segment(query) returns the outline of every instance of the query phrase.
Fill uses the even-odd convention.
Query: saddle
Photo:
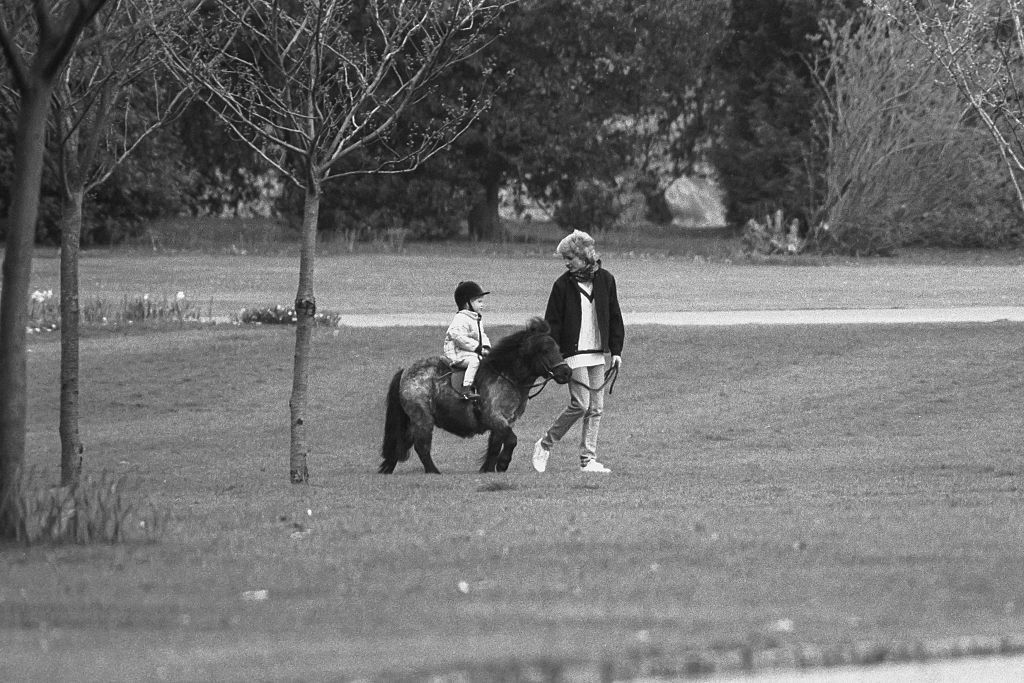
[[[450,384],[455,391],[461,394],[462,390],[465,373],[468,363],[466,360],[459,360],[457,361],[448,361],[451,370],[450,377]]]

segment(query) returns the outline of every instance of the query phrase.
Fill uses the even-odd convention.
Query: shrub
[[[751,254],[770,255],[777,254],[796,255],[801,253],[809,246],[810,242],[807,238],[801,236],[801,225],[799,219],[791,217],[787,220],[783,211],[779,209],[773,214],[766,215],[763,221],[751,219],[745,224],[742,235],[742,241],[745,251]]]
[[[188,300],[184,292],[178,292],[173,300],[169,299],[165,294],[159,302],[148,294],[130,299],[125,295],[122,306],[116,321],[125,324],[152,322],[171,322],[182,324],[187,321],[194,322],[199,322],[201,317],[199,308],[192,302]]]
[[[415,171],[399,175],[375,175],[350,177],[343,183],[333,183],[325,187],[319,215],[318,231],[330,240],[340,237],[347,240],[373,241],[393,246],[393,235],[388,231],[401,230],[409,240],[433,240],[446,239],[458,234],[469,212],[470,197],[464,186],[448,177],[442,165],[429,160],[423,167]],[[301,200],[291,188],[286,194],[287,210],[301,216]]]
[[[295,308],[279,305],[271,307],[255,308],[244,308],[236,315],[235,322],[242,324],[273,325],[285,325],[296,324],[298,319]],[[334,327],[338,322],[338,315],[333,313],[315,313],[314,320],[316,325]]]
[[[37,332],[54,331],[60,328],[60,314],[58,301],[54,298],[53,289],[33,291],[30,297],[29,310],[29,321],[28,328],[30,332]]]
[[[826,26],[823,40],[829,58],[819,63],[819,84],[828,97],[817,123],[827,162],[824,178],[826,191],[821,217],[832,227],[818,248],[851,253],[886,253],[905,243],[941,246],[1001,246],[1015,242],[1019,233],[1012,188],[999,176],[999,152],[983,132],[963,118],[967,108],[956,90],[943,83],[941,67],[929,56],[926,48],[879,15],[868,14],[862,22],[852,22],[843,27]]]
[[[613,228],[620,211],[615,191],[597,182],[582,182],[577,185],[571,198],[561,203],[555,211],[554,220],[565,228],[601,232]]]

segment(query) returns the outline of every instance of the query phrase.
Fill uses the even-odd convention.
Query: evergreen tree
[[[727,218],[736,225],[780,208],[789,216],[807,217],[820,204],[822,159],[812,137],[812,125],[819,96],[810,69],[821,19],[844,19],[863,3],[858,0],[733,0],[731,35],[718,56],[717,64],[726,110],[720,121],[711,157],[726,195]]]

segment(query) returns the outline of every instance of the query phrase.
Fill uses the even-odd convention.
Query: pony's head
[[[497,343],[487,358],[488,363],[505,372],[514,372],[530,379],[538,377],[549,377],[562,384],[568,383],[572,373],[562,357],[555,340],[550,334],[550,327],[544,319],[537,317],[530,320],[525,328],[503,338]]]

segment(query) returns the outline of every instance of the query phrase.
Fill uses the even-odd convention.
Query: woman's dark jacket
[[[582,314],[580,302],[581,290],[570,273],[566,271],[555,281],[550,294],[545,314],[545,318],[551,327],[551,334],[557,342],[563,357],[589,352],[608,352],[614,355],[621,355],[624,338],[624,326],[617,295],[615,278],[602,267],[594,273],[592,294],[603,349],[579,349],[578,345]]]

